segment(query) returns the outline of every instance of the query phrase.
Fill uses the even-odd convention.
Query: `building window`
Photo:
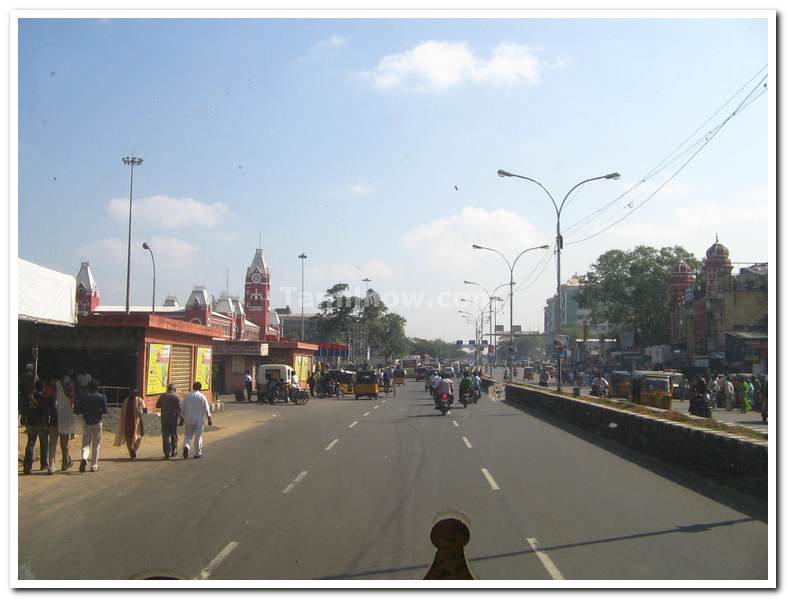
[[[194,318],[190,321],[193,323],[198,324],[202,324],[201,320],[197,318]]]

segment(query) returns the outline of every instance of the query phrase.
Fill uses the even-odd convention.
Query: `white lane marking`
[[[223,562],[226,558],[238,545],[238,541],[233,541],[228,544],[200,573],[195,579],[207,579],[215,568]]]
[[[454,426],[457,427],[459,426],[456,420],[454,420],[452,421]]]
[[[374,408],[375,410],[381,406],[374,406]]]
[[[369,415],[372,412],[368,411],[362,415],[364,416],[364,417]]]
[[[277,417],[277,414],[273,414],[272,417],[275,418]]]
[[[386,402],[385,398],[383,401],[382,399],[382,403],[385,403]]]
[[[303,471],[281,492],[285,494],[290,492],[308,473],[308,471]]]
[[[348,428],[352,428],[359,423],[357,422],[359,421],[353,421],[349,426]]]
[[[462,438],[467,448],[472,448],[472,446],[466,436],[463,436]]]
[[[481,470],[490,485],[493,490],[500,490],[500,487],[499,487],[494,479],[486,468],[481,468]]]
[[[329,445],[325,447],[325,451],[329,451],[337,442],[338,444],[339,439],[337,438],[338,439],[334,439]]]
[[[527,540],[533,550],[545,568],[553,579],[558,580],[564,580],[564,577],[551,559],[546,553],[538,549],[539,546],[537,538],[527,538]]]

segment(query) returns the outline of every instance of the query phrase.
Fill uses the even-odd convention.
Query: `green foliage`
[[[601,255],[581,279],[583,285],[577,297],[578,307],[591,309],[593,325],[608,321],[614,333],[621,333],[625,330],[634,330],[634,345],[644,346],[669,342],[670,323],[669,318],[669,285],[671,268],[681,260],[685,260],[696,271],[701,263],[685,249],[679,246],[657,249],[647,246],[637,246],[632,251],[611,250]]]
[[[414,337],[409,339],[409,348],[405,355],[429,355],[441,359],[462,359],[467,358],[468,354],[460,349],[453,343],[447,342],[439,338],[430,340]]]

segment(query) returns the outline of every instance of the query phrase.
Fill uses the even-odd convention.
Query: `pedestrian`
[[[61,470],[66,471],[73,465],[73,461],[70,455],[69,448],[69,441],[74,438],[76,430],[77,420],[73,412],[73,406],[71,398],[66,393],[63,383],[59,380],[55,380],[55,405],[56,409],[57,425],[56,429],[61,451]],[[55,441],[50,435],[49,446],[49,454],[50,466],[53,467],[55,455]]]
[[[315,394],[315,387],[316,383],[315,374],[311,371],[307,380],[310,395],[312,398]]]
[[[76,386],[76,390],[77,396],[84,393],[88,393],[88,386],[92,379],[91,375],[87,372],[85,368],[82,368],[79,373],[76,377],[74,381]]]
[[[142,419],[142,415],[147,412],[144,401],[138,395],[137,389],[132,388],[122,406],[117,430],[115,435],[114,446],[119,447],[125,442],[127,448],[131,459],[135,459],[144,434],[144,427]]]
[[[23,462],[23,474],[31,474],[34,458],[36,440],[39,444],[40,470],[48,469],[48,430],[56,415],[53,403],[44,393],[44,387],[42,381],[35,381],[32,394],[28,395],[22,406],[22,424],[26,427],[27,441]]]
[[[709,383],[708,390],[710,394],[712,405],[711,407],[714,408],[717,406],[716,401],[717,396],[719,392],[719,386],[718,379],[716,375],[711,375]]]
[[[741,412],[744,413],[751,410],[751,400],[753,393],[753,387],[748,379],[744,378],[741,384],[742,389],[741,394]]]
[[[762,386],[761,381],[759,376],[752,377],[753,381],[753,399],[752,404],[753,408],[761,411],[762,401]]]
[[[247,395],[247,399],[249,402],[253,401],[253,379],[250,370],[246,370],[246,373],[244,377],[244,383]]]
[[[81,415],[84,421],[82,440],[82,450],[79,471],[84,473],[87,467],[87,461],[90,456],[90,471],[94,472],[98,470],[99,451],[103,425],[102,426],[103,415],[107,413],[107,401],[105,395],[99,392],[96,381],[90,380],[87,385],[87,392],[78,396],[74,411],[76,415]]]
[[[167,387],[167,392],[159,396],[156,405],[161,411],[161,426],[164,456],[165,461],[175,456],[177,452],[178,439],[177,430],[178,424],[183,422],[182,415],[182,401],[176,392],[177,390],[175,385],[170,383]]]
[[[183,419],[185,426],[183,456],[184,459],[188,458],[189,453],[192,446],[192,438],[194,443],[194,458],[201,458],[203,449],[202,444],[202,437],[206,417],[208,425],[212,425],[210,408],[206,397],[201,392],[201,383],[197,381],[193,384],[192,391],[184,400],[182,405]]]
[[[25,371],[20,378],[19,385],[18,409],[21,416],[25,407],[33,396],[35,389],[35,385],[36,379],[34,375],[34,368],[32,362],[25,365]]]
[[[728,411],[732,411],[734,403],[735,394],[735,390],[733,384],[731,380],[732,377],[728,375],[724,381],[723,391],[725,400],[725,406]]]

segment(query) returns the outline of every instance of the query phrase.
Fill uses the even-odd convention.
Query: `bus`
[[[415,378],[415,370],[418,365],[420,360],[420,356],[405,356],[400,359],[400,364],[405,373],[408,378]]]

